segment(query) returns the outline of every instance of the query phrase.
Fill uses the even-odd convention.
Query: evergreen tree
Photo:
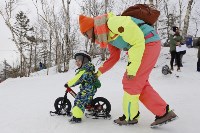
[[[20,70],[21,76],[25,76],[27,75],[27,71],[26,69],[28,64],[26,62],[26,58],[23,58],[22,54],[23,52],[25,56],[26,54],[26,49],[29,45],[29,41],[27,40],[28,34],[29,31],[33,31],[33,27],[30,27],[29,23],[30,21],[26,15],[23,11],[19,11],[19,12],[16,16],[16,21],[14,27],[14,31],[17,37],[17,40],[19,44],[21,56],[20,54]]]

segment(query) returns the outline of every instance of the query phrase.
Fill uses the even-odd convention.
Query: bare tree
[[[101,55],[101,60],[104,61],[106,60],[106,48],[102,49],[101,50],[102,54]],[[109,5],[108,0],[105,0],[105,9],[104,13],[106,14],[108,9],[108,3]]]
[[[112,6],[111,6],[113,2],[112,0],[105,0],[101,2],[100,1],[88,0],[84,0],[84,2],[82,6],[81,5],[82,12],[86,15],[93,17],[97,17],[96,16],[108,13],[110,10],[111,12]],[[99,46],[92,44],[90,44],[92,43],[87,40],[89,39],[86,39],[85,43],[85,47],[86,51],[90,51],[88,52],[93,56],[98,53],[98,54],[101,53],[102,59],[103,60],[105,60],[106,49],[100,49],[96,48]],[[101,52],[98,52],[99,51]]]
[[[22,54],[20,54],[20,63],[21,61],[20,65],[20,68],[21,76],[29,76],[31,67],[32,67],[31,65],[32,61],[31,63],[32,55],[32,43],[30,43],[28,39],[30,38],[29,35],[33,30],[33,29],[34,28],[29,25],[30,21],[26,14],[22,11],[19,11],[16,15],[16,21],[13,27],[13,30],[17,40],[19,44],[20,50],[21,48],[21,53],[23,53],[27,55],[28,55],[28,52],[30,52],[30,55],[29,64],[25,62],[27,60],[22,58]],[[27,65],[29,70],[27,73]]]
[[[68,71],[69,67],[69,60],[71,59],[72,55],[71,50],[72,52],[72,48],[70,40],[70,21],[69,10],[69,6],[71,2],[71,0],[67,0],[66,5],[65,7],[65,3],[64,0],[62,0],[62,4],[65,16],[65,21],[64,26],[65,24],[65,32],[64,36],[65,40],[65,48],[64,52],[65,50],[64,57],[64,72]]]
[[[47,33],[49,37],[47,39],[49,43],[48,42],[48,47],[45,42],[44,45],[44,56],[45,58],[48,57],[47,63],[46,63],[47,69],[47,76],[49,71],[49,67],[53,66],[52,65],[51,61],[52,59],[52,53],[53,37],[53,19],[51,18],[52,10],[48,4],[46,0],[32,0],[33,3],[37,11],[38,18],[38,22],[42,25],[40,26],[41,28],[40,30],[42,34],[42,40],[47,40],[44,37],[44,31],[47,31]],[[39,7],[41,6],[41,10]],[[44,62],[47,62],[45,61],[44,59]],[[47,56],[45,55],[48,54]],[[39,3],[40,5],[38,5]]]
[[[196,32],[195,33],[195,37],[197,37],[197,34],[199,30],[200,18],[200,10],[198,11],[196,11],[196,17],[193,18],[193,19],[195,22],[195,26]]]
[[[142,0],[120,0],[122,1],[118,1],[121,3],[116,2],[118,3],[115,2],[111,4],[115,6],[113,7],[112,8],[112,9],[116,9],[117,14],[121,15],[122,12],[129,7],[134,5],[137,4],[142,3]],[[118,6],[119,5],[121,6]]]
[[[159,27],[158,29],[162,39],[166,39],[166,43],[165,42],[164,46],[169,46],[168,42],[170,34],[169,36],[169,34],[172,27],[173,26],[176,24],[179,19],[179,14],[177,17],[176,14],[175,6],[177,5],[172,5],[175,7],[170,6],[169,0],[165,0],[161,1],[158,2],[160,2],[158,7],[160,11],[165,11],[161,13],[158,23],[158,27]]]
[[[185,36],[187,35],[188,28],[189,26],[189,21],[190,23],[189,19],[190,21],[190,16],[192,8],[193,0],[188,0],[188,4],[185,17],[184,20],[184,25],[182,35]]]
[[[64,72],[68,71],[69,67],[69,61],[72,57],[73,51],[74,46],[75,46],[74,42],[76,42],[76,36],[71,32],[74,32],[75,26],[71,28],[70,23],[70,14],[69,9],[71,1],[72,0],[68,0],[66,1],[62,0],[61,6],[62,6],[59,13],[55,12],[57,11],[54,2],[57,2],[54,0],[52,0],[50,5],[46,0],[38,0],[36,1],[32,0],[37,10],[38,18],[42,19],[42,22],[45,22],[47,25],[46,29],[44,29],[50,37],[48,40],[49,42],[49,46],[48,50],[53,53],[53,57],[50,56],[52,54],[49,54],[49,60],[48,62],[51,62],[50,58],[51,60],[52,58],[54,62],[55,60],[55,65],[57,65],[57,68],[58,72]],[[64,70],[61,69],[64,64]]]
[[[2,68],[3,66],[3,70],[0,70],[0,82],[6,80],[8,78],[12,77],[12,72],[11,74],[12,68],[7,62],[7,60],[4,60],[3,63]],[[1,67],[1,63],[0,65]]]
[[[169,38],[169,33],[170,29],[169,26],[171,25],[172,19],[171,21],[172,16],[171,18],[172,15],[169,13],[169,9],[168,0],[164,0],[163,2],[164,8],[163,7],[165,15],[165,18],[166,16],[167,20],[164,19],[159,21],[161,25],[163,22],[165,27],[161,29],[166,29],[167,33],[167,41]],[[163,32],[162,30],[162,34],[161,35],[165,36],[166,35],[164,30]]]
[[[149,0],[149,4],[152,5],[154,5],[153,0]]]
[[[153,4],[153,0],[149,3],[151,3],[150,6],[151,4],[154,8],[159,10],[158,8],[160,7],[157,7],[161,4],[161,0],[155,0],[155,5]],[[155,27],[156,32],[158,29],[158,21],[154,24]],[[160,12],[161,12],[162,11],[160,11]],[[158,17],[158,19],[159,19],[159,18]]]
[[[179,0],[179,28],[180,30],[182,25],[182,21],[183,7],[183,1],[181,0]]]
[[[13,25],[11,20],[12,20],[13,13],[15,9],[18,5],[19,1],[18,3],[18,0],[9,0],[5,1],[5,6],[4,10],[2,9],[0,10],[0,14],[3,18],[5,23],[9,29],[11,33],[12,37],[12,42],[13,40],[21,56],[21,60],[25,61],[24,62],[24,64],[27,64],[26,59],[27,59],[25,55],[22,50],[21,45],[20,47],[20,42],[18,42],[16,36]]]

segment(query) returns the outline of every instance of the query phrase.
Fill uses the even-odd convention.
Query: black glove
[[[67,83],[63,86],[66,88],[68,88],[69,87]]]

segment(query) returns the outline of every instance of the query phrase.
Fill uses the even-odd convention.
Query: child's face
[[[83,62],[79,59],[76,59],[76,63],[77,67],[81,67],[82,63]]]

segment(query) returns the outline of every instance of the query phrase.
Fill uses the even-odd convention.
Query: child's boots
[[[77,118],[73,116],[71,120],[68,122],[73,123],[81,123],[82,119],[81,118]]]

